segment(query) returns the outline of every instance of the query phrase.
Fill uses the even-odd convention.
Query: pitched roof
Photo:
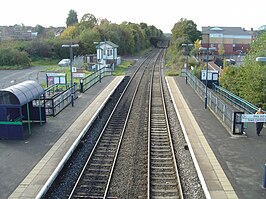
[[[100,43],[96,46],[96,48],[100,48],[101,45],[106,44],[107,44],[113,47],[114,48],[118,48],[119,46],[110,41],[106,41],[102,42],[98,42]]]
[[[204,26],[206,27],[202,27],[202,33],[208,34],[213,33],[220,33],[226,35],[252,35],[252,32],[250,31],[248,31],[240,27],[225,27],[211,26],[213,27],[209,26],[208,27]]]

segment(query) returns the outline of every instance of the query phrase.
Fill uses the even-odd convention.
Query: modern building
[[[219,27],[217,26],[213,27],[209,26],[207,27],[202,27],[202,38],[201,45],[206,48],[207,46],[217,48],[217,54],[219,50],[223,49],[225,55],[235,55],[239,54],[246,53],[250,47],[250,46],[253,41],[254,33],[252,29],[249,31],[244,29],[240,27]]]

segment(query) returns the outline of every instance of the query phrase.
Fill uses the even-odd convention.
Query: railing
[[[102,68],[93,73],[86,77],[80,80],[80,92],[84,92],[94,85],[96,83],[99,81],[101,81],[102,78],[108,76],[112,75],[112,69],[107,67],[103,67],[105,68]]]
[[[250,114],[252,114],[256,112],[258,108],[259,107],[257,107],[245,100],[237,96],[223,88],[219,86],[214,84],[213,87],[215,92],[217,93],[229,101],[232,105],[236,106],[240,109]]]
[[[72,87],[68,84],[56,84],[49,87],[45,89],[45,103],[46,115],[49,116],[55,116],[59,113],[66,107],[70,104],[74,105],[74,100],[78,98],[78,91],[83,92],[84,92],[90,88],[104,77],[112,75],[112,71],[111,68],[110,68],[105,67],[98,70],[86,77],[80,80],[80,84],[74,84]]]
[[[48,96],[49,97],[45,98],[45,103],[46,115],[49,116],[55,116],[71,103],[74,104],[74,100],[78,98],[77,87],[75,83],[73,86],[61,85],[53,85],[54,88],[50,88],[50,87],[47,89],[46,90]],[[51,93],[52,91],[54,95],[51,95]],[[49,91],[50,92],[50,98],[49,95]],[[66,87],[65,88],[65,89],[62,88]],[[53,89],[56,88],[58,89]]]
[[[257,107],[243,99],[237,96],[223,88],[214,84],[213,85],[213,90],[212,90],[208,88],[207,91],[207,100],[208,106],[211,110],[215,112],[216,114],[223,122],[229,129],[231,129],[234,121],[233,114],[234,112],[238,111],[242,111],[246,113],[253,114],[257,111],[258,107]],[[192,88],[196,91],[201,98],[204,99],[206,95],[206,87],[204,83],[203,83],[195,76],[189,71],[187,71],[188,78],[188,82]],[[185,73],[182,69],[181,74],[185,76]],[[218,97],[218,95],[222,97],[224,99],[223,100]]]
[[[207,91],[207,100],[208,106],[212,111],[216,113],[216,114],[229,129],[233,128],[232,127],[233,121],[233,113],[237,110],[235,110],[229,105],[222,100],[217,96],[216,96],[215,92],[208,88]],[[188,82],[193,89],[197,92],[200,97],[204,100],[204,99],[206,95],[206,86],[195,76],[190,72],[189,71],[187,72],[188,78]]]

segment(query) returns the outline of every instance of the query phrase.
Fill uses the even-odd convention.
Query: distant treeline
[[[48,37],[42,37],[42,32],[44,28],[37,24],[39,30],[37,39],[29,41],[22,41],[14,40],[2,41],[0,44],[0,66],[8,66],[21,65],[26,66],[30,65],[31,60],[41,59],[45,58],[56,59],[66,58],[69,57],[69,50],[62,48],[62,44],[79,43],[79,48],[74,48],[74,55],[80,55],[95,54],[96,50],[94,42],[107,41],[111,41],[119,46],[118,51],[119,55],[133,54],[150,47],[150,37],[163,37],[163,32],[154,26],[150,26],[145,23],[135,24],[136,23],[125,22],[118,24],[112,23],[106,19],[100,20],[96,19],[93,15],[89,14],[84,15],[79,23],[75,20],[71,22],[69,18],[73,12],[70,12],[67,21],[69,23],[64,31],[59,37],[55,37],[53,34],[49,34]]]

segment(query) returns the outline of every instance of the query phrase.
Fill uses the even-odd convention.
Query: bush
[[[9,48],[4,48],[0,49],[0,66],[29,66],[31,61],[27,53],[24,51],[21,52],[15,49]]]

